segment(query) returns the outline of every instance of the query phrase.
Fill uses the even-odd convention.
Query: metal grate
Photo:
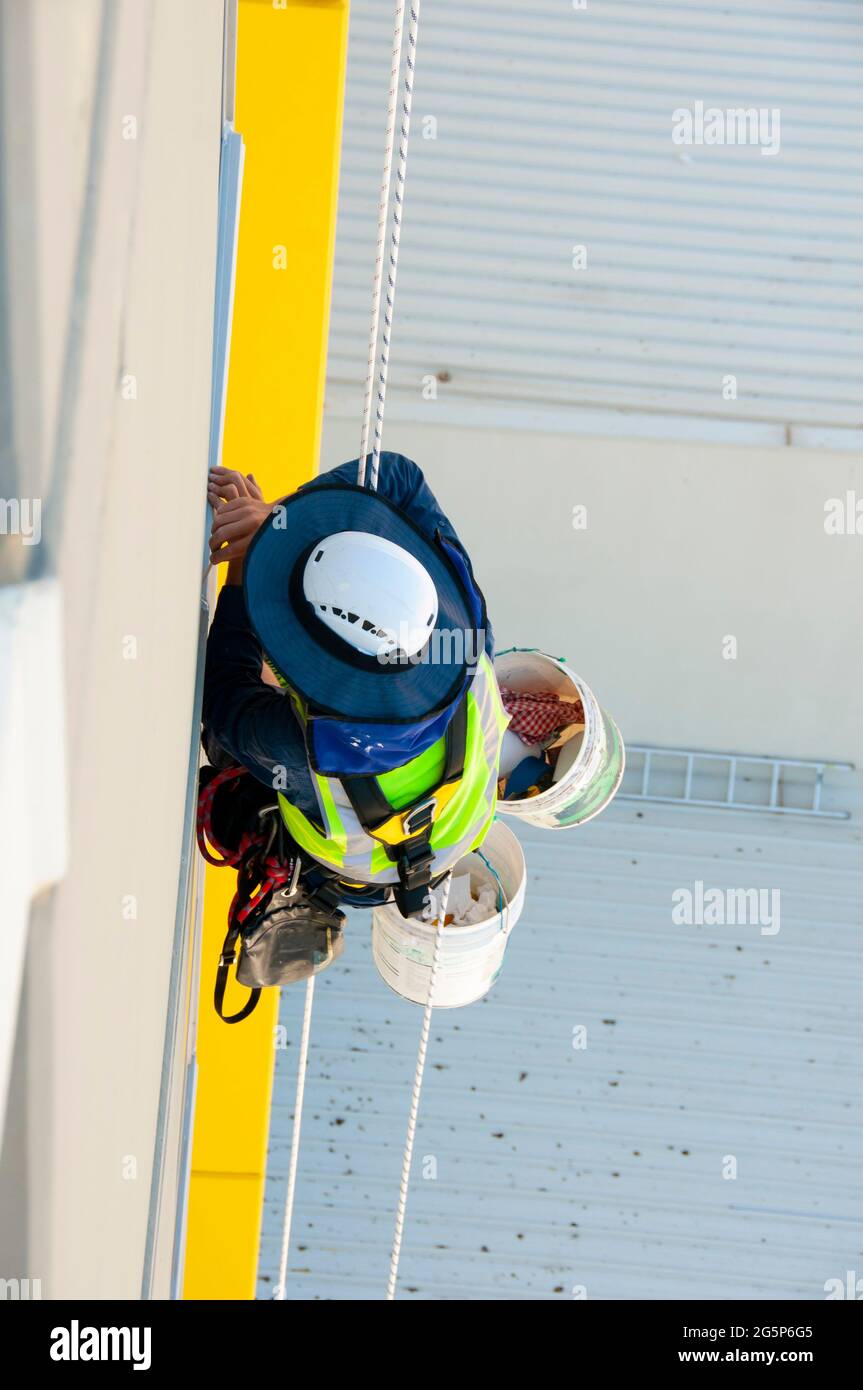
[[[851,814],[846,810],[824,809],[822,802],[825,774],[829,771],[854,771],[852,763],[783,758],[627,745],[627,772],[620,794],[624,799],[748,811],[768,811],[786,815],[799,815],[846,820]]]
[[[863,324],[857,270],[863,88],[859,80],[863,6],[842,0],[708,3],[692,0],[656,5],[607,0],[576,11],[564,0],[438,0],[423,12],[422,55],[416,71],[416,127],[403,228],[395,350],[387,389],[393,418],[488,427],[736,440],[770,445],[821,444],[860,449],[859,381]],[[389,73],[392,0],[367,0],[352,7],[327,399],[329,417],[360,418],[368,328],[368,280],[376,226],[381,98]],[[781,107],[781,153],[764,159],[756,148],[678,147],[671,142],[672,113],[702,95],[717,108]],[[738,398],[723,399],[723,377],[736,376]]]

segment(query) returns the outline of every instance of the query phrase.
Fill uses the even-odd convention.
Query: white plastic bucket
[[[496,656],[494,667],[499,684],[520,692],[550,691],[565,696],[579,695],[584,711],[585,730],[578,753],[565,775],[544,791],[523,800],[497,801],[497,811],[544,828],[561,829],[583,824],[601,811],[611,801],[621,783],[625,762],[624,745],[614,720],[600,706],[589,686],[562,661],[537,651],[516,649]]]
[[[503,910],[479,923],[461,926],[451,924],[445,927],[434,997],[434,1007],[456,1008],[473,1002],[487,993],[500,973],[508,939],[521,914],[524,902],[526,875],[524,854],[517,838],[507,826],[494,821],[480,849],[499,877],[504,903]],[[374,961],[381,978],[401,997],[424,1006],[428,997],[436,927],[420,920],[403,918],[394,905],[388,904],[374,908],[372,924],[372,948]],[[498,885],[477,852],[464,857],[453,870],[456,876],[467,870],[475,877],[489,879]]]

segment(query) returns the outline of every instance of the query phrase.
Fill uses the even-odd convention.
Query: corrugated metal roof
[[[622,413],[669,417],[722,421],[734,439],[748,420],[754,440],[802,442],[842,442],[804,429],[861,427],[860,374],[863,323],[858,226],[863,208],[863,158],[859,138],[863,104],[863,12],[856,2],[781,0],[754,9],[746,2],[645,4],[608,0],[579,12],[559,0],[485,0],[474,5],[438,0],[422,9],[410,156],[390,374],[391,414],[475,423],[519,417],[598,430],[597,406],[620,428]],[[330,358],[329,409],[360,416],[391,43],[390,0],[364,0],[352,10]],[[675,146],[671,140],[672,112],[701,100],[706,107],[779,109],[781,145],[773,158],[752,147]],[[444,373],[433,404],[422,397],[422,378]],[[588,269],[572,270],[573,246],[587,246]],[[724,401],[721,382],[736,375],[738,399]]]
[[[588,1298],[822,1298],[825,1280],[863,1271],[859,1041],[863,862],[859,821],[821,823],[619,802],[571,837],[522,831],[530,875],[525,913],[512,938],[501,978],[486,1001],[434,1016],[408,1213],[398,1297],[432,1300],[572,1298],[574,1286],[586,1286]],[[347,954],[318,981],[291,1258],[290,1299],[383,1297],[405,1127],[421,1014],[382,984],[371,962],[367,914],[352,914]],[[268,1298],[276,1268],[303,989],[286,990],[282,1009],[289,1045],[278,1057],[259,1289]],[[757,926],[678,926],[671,921],[672,892],[700,879],[708,886],[778,888],[781,907],[779,934],[763,936]],[[437,1159],[437,1180],[422,1179],[425,1155]],[[587,1048],[573,1050],[573,1028],[587,1027]],[[728,1155],[737,1160],[737,1178],[722,1178]]]

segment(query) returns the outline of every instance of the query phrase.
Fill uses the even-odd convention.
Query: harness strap
[[[425,905],[426,897],[432,881],[431,865],[435,855],[430,843],[430,827],[420,835],[407,840],[400,846],[396,861],[400,882],[394,886],[393,893],[396,904],[402,916],[408,917],[420,911]]]
[[[217,1013],[224,1023],[234,1024],[244,1020],[253,1012],[257,1005],[261,994],[261,988],[250,988],[249,996],[243,1007],[235,1014],[226,1017],[224,1010],[224,998],[230,970],[236,959],[236,941],[240,934],[239,927],[232,923],[224,940],[217,970],[214,992],[214,1005]]]
[[[408,917],[423,909],[432,878],[431,868],[434,858],[431,837],[436,818],[456,793],[464,773],[467,741],[468,707],[466,694],[459,703],[447,728],[445,736],[445,760],[442,780],[432,793],[424,793],[407,806],[395,812],[383,793],[377,777],[353,777],[344,779],[342,784],[360,823],[367,834],[382,844],[397,868],[399,880],[393,891],[395,902],[403,916]]]
[[[331,910],[339,906],[342,896],[337,880],[325,880],[316,887],[307,887],[305,891],[309,900]]]
[[[430,832],[433,821],[456,792],[465,768],[467,736],[467,696],[459,702],[447,727],[445,735],[445,759],[442,779],[433,793],[423,793],[407,806],[395,812],[381,789],[379,779],[374,776],[344,778],[342,782],[345,792],[364,831],[384,845],[391,859],[398,861],[399,847],[403,841]]]

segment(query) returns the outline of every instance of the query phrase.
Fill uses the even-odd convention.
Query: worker
[[[467,553],[416,464],[400,454],[381,454],[378,491],[357,485],[357,460],[319,476],[276,504],[266,502],[253,476],[222,468],[211,471],[208,496],[214,511],[210,545],[212,562],[228,566],[208,640],[203,701],[203,743],[214,773],[239,766],[252,774],[254,794],[232,799],[247,817],[276,804],[284,857],[291,870],[255,929],[267,928],[258,966],[252,959],[257,939],[242,931],[238,980],[257,985],[302,978],[324,966],[342,946],[343,906],[370,905],[393,898],[404,916],[428,913],[430,892],[462,856],[481,843],[494,817],[501,742],[507,721],[492,667],[493,635]],[[235,849],[245,828],[234,824]]]

